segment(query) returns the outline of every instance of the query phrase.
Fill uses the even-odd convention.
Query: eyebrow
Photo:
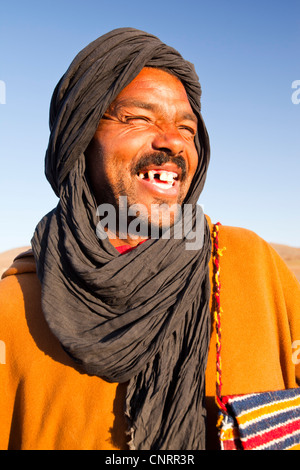
[[[160,105],[158,104],[151,103],[140,100],[132,99],[127,99],[129,100],[124,99],[117,104],[116,108],[118,108],[122,106],[131,106],[139,108],[148,110],[154,112],[156,112],[160,110]],[[195,114],[187,111],[182,114],[182,119],[184,119],[192,121],[197,124],[198,120]]]

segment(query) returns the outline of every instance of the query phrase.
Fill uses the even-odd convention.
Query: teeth
[[[150,171],[143,172],[139,172],[138,177],[142,179],[145,179],[146,177],[151,181],[158,177],[160,181],[167,183],[171,185],[173,184],[178,175],[176,174],[177,173],[164,171],[160,172],[152,170],[148,170]]]
[[[165,172],[164,172],[160,174],[160,179],[161,181],[165,181],[171,183],[173,183],[174,179],[174,174]]]
[[[169,176],[167,172],[162,172],[161,174],[160,172],[159,179],[162,181],[170,181],[169,178],[170,174]],[[171,180],[173,179],[171,174]]]

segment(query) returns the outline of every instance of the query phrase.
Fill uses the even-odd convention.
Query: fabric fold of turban
[[[49,327],[79,368],[85,372],[112,382],[128,382],[125,413],[129,420],[130,449],[147,449],[192,450],[205,448],[205,373],[210,332],[210,314],[209,310],[210,288],[208,265],[211,249],[209,227],[204,219],[204,245],[198,250],[186,250],[187,237],[149,240],[128,254],[120,255],[107,239],[101,240],[96,235],[97,218],[96,202],[85,173],[85,151],[93,137],[102,116],[121,90],[132,81],[144,67],[156,67],[168,70],[182,81],[194,112],[198,118],[198,132],[195,140],[199,158],[197,170],[185,201],[193,207],[192,231],[196,229],[196,206],[205,182],[210,153],[208,136],[200,111],[201,88],[194,67],[175,50],[163,43],[156,36],[131,28],[121,28],[106,34],[90,44],[78,54],[55,88],[50,107],[50,135],[45,162],[46,176],[59,200],[57,207],[43,218],[37,227],[32,240],[38,275],[42,285],[42,309]]]

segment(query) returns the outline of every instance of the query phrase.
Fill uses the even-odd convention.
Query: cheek
[[[184,200],[187,195],[192,183],[195,174],[197,170],[198,164],[198,153],[196,149],[192,149],[190,153],[189,154],[188,162],[189,166],[189,169],[187,177],[181,189],[181,193],[179,199],[179,204],[182,204]]]
[[[189,178],[192,179],[196,172],[198,164],[198,158],[199,160],[198,153],[195,147],[191,150],[190,154],[189,163]]]
[[[88,171],[90,175],[91,179],[106,179],[111,171],[110,169],[111,165],[113,168],[113,149],[109,142],[103,141],[99,138],[93,140],[88,149],[87,154],[87,163]]]
[[[97,145],[93,144],[93,145],[89,147],[88,151],[86,153],[86,162],[88,175],[91,182],[94,188],[99,185],[101,179],[103,178],[104,172],[103,160],[99,151],[99,149]]]
[[[113,177],[105,149],[96,139],[90,145],[86,152],[86,160],[87,172],[91,185],[93,191],[96,198],[98,204],[103,203],[105,198],[106,193],[110,193],[110,188]]]

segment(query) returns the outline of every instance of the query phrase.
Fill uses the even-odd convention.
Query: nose
[[[170,129],[161,130],[157,132],[152,141],[152,147],[154,150],[163,151],[171,155],[178,155],[183,153],[184,149],[184,142],[181,135],[177,129],[169,128]]]

